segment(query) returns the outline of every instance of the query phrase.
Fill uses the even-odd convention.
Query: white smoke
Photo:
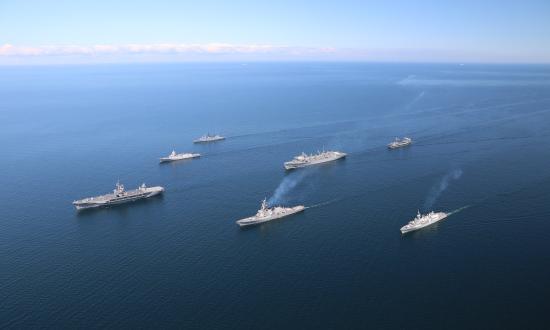
[[[456,169],[442,177],[440,181],[433,186],[425,201],[423,209],[426,211],[431,208],[436,201],[440,196],[448,187],[451,181],[457,180],[461,177],[463,173],[461,169]]]
[[[268,203],[270,206],[283,204],[283,203],[287,202],[287,197],[288,193],[292,191],[311,171],[298,170],[291,173],[285,176],[270,198],[268,199]]]
[[[404,109],[408,110],[411,109],[414,104],[418,102],[424,97],[425,93],[425,91],[422,91],[411,101],[406,105],[405,105]]]

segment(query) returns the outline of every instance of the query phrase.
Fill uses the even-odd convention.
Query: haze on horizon
[[[267,3],[245,0],[227,2],[207,0],[199,2],[170,0],[146,1],[121,0],[114,3],[105,0],[89,1],[9,1],[0,1],[0,65],[209,61],[374,61],[397,62],[474,62],[497,63],[550,63],[550,1],[540,0],[513,1],[501,0],[444,2],[431,0],[407,1],[346,0],[323,2],[285,0]]]

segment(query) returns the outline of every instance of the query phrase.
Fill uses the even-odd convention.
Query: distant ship
[[[433,211],[425,215],[421,215],[419,211],[417,215],[412,221],[410,221],[407,225],[403,226],[400,230],[403,234],[423,228],[433,224],[447,217],[448,213],[440,212],[435,213]]]
[[[412,139],[407,137],[406,137],[402,139],[397,138],[392,142],[388,144],[388,148],[390,149],[394,149],[404,147],[409,145],[412,144]]]
[[[267,203],[265,199],[262,202],[261,207],[254,216],[246,218],[236,221],[237,224],[242,227],[245,226],[253,225],[281,218],[303,211],[305,208],[302,204],[294,207],[284,207],[278,206],[270,208]]]
[[[290,161],[284,163],[285,170],[289,170],[308,166],[333,161],[347,156],[347,154],[342,152],[336,151],[324,151],[316,154],[308,155],[304,153],[298,156],[294,157],[294,159]]]
[[[153,187],[146,187],[144,183],[136,189],[126,191],[123,185],[117,182],[116,187],[112,193],[94,197],[91,197],[79,200],[73,202],[77,210],[120,204],[135,201],[141,199],[148,198],[160,194],[164,192],[164,188],[159,186]]]
[[[215,135],[206,134],[208,135],[204,135],[197,139],[192,142],[197,143],[205,143],[223,140],[226,138],[217,134]]]
[[[190,159],[200,157],[201,155],[197,153],[182,153],[178,154],[173,150],[169,156],[160,158],[161,163],[165,162],[169,162],[187,159]]]

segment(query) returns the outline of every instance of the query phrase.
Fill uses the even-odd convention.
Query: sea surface
[[[309,63],[203,63],[178,64],[0,67],[0,328],[69,328],[296,329],[393,329],[548,328],[550,299],[550,66],[528,65]],[[76,212],[72,200],[109,193],[118,181],[133,189],[142,183],[165,186],[164,196],[116,207]],[[234,221],[254,214],[264,198],[281,205],[303,204],[310,207],[301,214],[242,230]],[[310,153],[325,149],[348,152],[345,160],[286,173],[282,164],[302,152]],[[422,230],[403,236],[399,230],[419,211],[454,212],[449,218]],[[202,153],[201,159],[160,165],[158,159],[173,151]],[[226,135],[227,141],[194,146],[192,140],[208,132]],[[397,136],[410,136],[415,142],[408,148],[390,151],[385,146]]]

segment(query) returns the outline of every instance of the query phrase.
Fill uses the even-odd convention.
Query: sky
[[[476,0],[449,1],[421,0],[341,0],[295,1],[287,0],[268,1],[246,0],[217,1],[135,0],[56,1],[50,0],[0,0],[0,65],[124,62],[219,61],[339,61],[525,63],[550,63],[550,0]]]

